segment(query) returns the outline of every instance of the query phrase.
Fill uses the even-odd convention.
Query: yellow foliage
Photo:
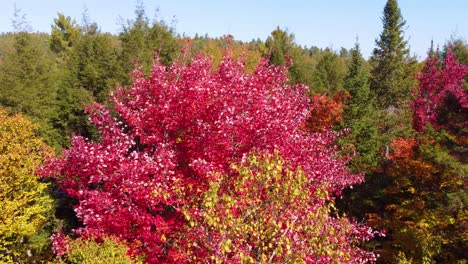
[[[10,116],[3,110],[0,109],[0,225],[0,261],[7,262],[12,262],[22,258],[22,255],[26,255],[24,247],[25,241],[36,233],[44,226],[47,221],[47,216],[53,208],[53,200],[45,193],[48,186],[46,183],[41,183],[35,175],[35,169],[51,151],[35,134],[36,126],[20,115]]]
[[[342,246],[337,240],[349,231],[350,223],[344,218],[333,218],[329,215],[333,208],[333,202],[323,202],[329,199],[329,194],[324,186],[313,191],[309,188],[308,179],[300,168],[295,171],[290,170],[276,152],[275,156],[265,155],[260,158],[252,155],[246,164],[232,166],[239,176],[218,175],[218,181],[211,184],[210,189],[203,194],[198,204],[202,204],[201,217],[190,217],[190,206],[182,209],[190,226],[198,230],[203,229],[206,233],[196,242],[197,246],[187,245],[186,252],[192,252],[202,245],[213,250],[211,257],[214,263],[221,262],[225,263],[228,258],[236,259],[242,263],[265,263],[277,261],[295,263],[304,263],[305,254],[320,256],[328,256],[335,261],[350,259],[349,253],[338,249]],[[341,228],[336,228],[330,225],[331,221],[340,222]]]
[[[69,242],[69,250],[66,255],[66,258],[58,258],[54,261],[57,263],[68,263],[75,264],[73,263],[88,264],[133,264],[139,264],[143,263],[141,255],[133,259],[127,254],[128,249],[116,239],[112,237],[103,237],[101,243],[92,238],[85,239],[79,238]],[[68,260],[65,262],[62,260],[64,259]]]

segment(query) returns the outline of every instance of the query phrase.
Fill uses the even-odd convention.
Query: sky
[[[382,30],[381,16],[386,0],[230,0],[142,0],[148,17],[164,21],[175,28],[176,33],[191,36],[197,34],[219,37],[230,33],[237,40],[248,41],[259,38],[265,40],[277,26],[294,34],[296,43],[303,46],[329,47],[338,51],[341,47],[352,48],[358,37],[363,55],[368,58],[375,47],[375,40]],[[103,32],[120,33],[122,22],[134,18],[136,0],[0,0],[0,32],[8,32],[13,30],[11,23],[15,6],[23,13],[34,31],[50,32],[51,25],[59,12],[71,17],[80,22],[85,8],[91,20],[97,23]],[[405,37],[408,41],[411,53],[417,56],[420,60],[424,58],[432,40],[441,47],[453,37],[467,40],[468,36],[468,0],[400,0],[399,5],[406,23]]]

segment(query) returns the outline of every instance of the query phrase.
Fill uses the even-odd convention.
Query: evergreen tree
[[[277,27],[266,40],[264,53],[263,55],[268,57],[270,63],[277,65],[282,65],[292,63],[289,68],[288,75],[291,84],[300,83],[309,85],[311,84],[309,76],[312,68],[305,58],[306,57],[302,52],[299,46],[296,45],[294,41],[294,35],[278,27]]]
[[[51,41],[50,46],[51,50],[58,54],[59,54],[71,48],[81,36],[81,29],[71,17],[63,15],[64,14],[59,13],[57,18],[54,19],[54,23],[52,26],[51,37]]]
[[[311,90],[315,93],[323,93],[325,92],[331,95],[338,91],[343,89],[343,80],[346,74],[346,68],[344,64],[342,59],[333,51],[328,48],[323,51],[321,56],[315,68],[312,78],[312,83]]]
[[[397,0],[388,0],[384,8],[382,21],[383,23],[383,29],[379,39],[375,41],[377,46],[374,50],[371,58],[371,62],[373,66],[371,82],[371,87],[377,97],[377,102],[381,108],[385,109],[391,106],[398,107],[404,105],[408,100],[414,85],[413,76],[409,76],[408,62],[410,62],[409,51],[407,47],[407,43],[404,39],[404,27],[406,22],[402,16]]]
[[[29,26],[23,21],[17,21],[15,19],[24,20],[24,17],[18,19],[18,14],[15,13],[14,27],[17,31],[14,36],[13,52],[6,55],[0,66],[0,105],[7,108],[12,112],[16,113],[20,112],[25,114],[40,125],[40,132],[49,144],[54,145],[55,134],[50,125],[50,117],[53,113],[53,108],[56,91],[55,79],[56,77],[56,69],[53,56],[49,50],[42,47],[42,43],[36,41],[34,34],[28,32]]]
[[[357,42],[355,46],[351,51],[351,62],[349,66],[348,73],[344,81],[345,89],[350,93],[350,98],[347,102],[347,107],[344,112],[343,119],[343,126],[352,129],[348,137],[348,142],[354,144],[359,155],[352,160],[353,167],[359,171],[377,165],[378,159],[379,142],[378,137],[378,126],[375,105],[369,86],[369,71],[360,51],[359,45]]]
[[[175,57],[178,45],[173,30],[162,21],[153,21],[151,24],[146,16],[143,4],[139,2],[135,11],[136,18],[132,21],[128,21],[127,25],[123,25],[123,29],[119,36],[121,43],[121,51],[119,60],[121,69],[120,70],[121,78],[125,84],[129,84],[130,80],[127,74],[134,70],[136,66],[142,66],[144,71],[148,73],[155,59],[158,58],[164,65],[169,65]]]
[[[61,136],[60,141],[62,146],[67,145],[71,134],[75,133],[88,136],[93,138],[93,131],[89,125],[87,119],[84,109],[84,104],[90,104],[94,101],[105,103],[110,92],[116,84],[117,54],[110,34],[104,34],[99,31],[98,26],[94,23],[86,23],[82,28],[80,37],[76,40],[74,45],[64,53],[63,57],[61,77],[56,101],[57,113],[53,120],[54,127],[60,131]]]
[[[358,42],[355,46],[351,51],[351,61],[348,68],[348,73],[344,81],[345,88],[349,93],[350,97],[347,102],[343,115],[343,120],[341,128],[349,128],[350,132],[344,137],[340,143],[345,146],[349,146],[358,153],[350,161],[349,166],[351,170],[357,173],[365,173],[365,181],[361,184],[352,189],[345,189],[343,199],[339,200],[338,205],[341,210],[360,219],[364,218],[366,213],[379,209],[381,200],[382,191],[386,184],[385,179],[375,173],[373,169],[379,164],[379,151],[381,146],[378,128],[378,114],[369,84],[369,68],[362,56],[360,50]]]
[[[267,38],[266,43],[267,52],[269,52],[269,57],[268,55],[269,62],[275,65],[283,65],[287,63],[286,59],[286,55],[289,55],[295,44],[294,41],[294,35],[278,27],[270,34],[272,35]]]

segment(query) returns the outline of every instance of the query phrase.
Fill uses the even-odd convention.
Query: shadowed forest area
[[[81,24],[74,18],[58,13],[47,33],[32,32],[20,10],[14,11],[13,32],[0,34],[0,209],[0,263],[419,263],[468,263],[467,188],[468,43],[455,37],[439,48],[428,42],[427,58],[420,62],[412,55],[404,35],[406,24],[396,0],[388,0],[382,13],[382,31],[376,38],[374,51],[368,60],[362,56],[358,40],[350,50],[299,46],[292,33],[277,26],[265,40],[239,41],[229,35],[217,38],[206,36],[187,37],[179,34],[165,21],[148,18],[142,4],[136,6],[135,17],[123,22],[119,34],[103,33],[98,25],[84,13]]]

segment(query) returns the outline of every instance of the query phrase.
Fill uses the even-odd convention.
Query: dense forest
[[[404,37],[405,21],[396,0],[388,0],[382,13],[382,29],[370,59],[363,58],[358,41],[351,49],[306,47],[296,44],[293,33],[277,26],[266,40],[239,41],[229,35],[218,38],[180,35],[164,21],[147,18],[143,5],[137,5],[134,18],[126,21],[117,35],[104,32],[84,13],[81,24],[65,14],[57,14],[48,33],[33,33],[18,9],[13,20],[14,32],[0,34],[0,240],[0,263],[422,263],[468,263],[467,167],[468,147],[468,45],[465,40],[453,38],[440,48],[428,43],[427,59],[419,61],[413,56]]]

